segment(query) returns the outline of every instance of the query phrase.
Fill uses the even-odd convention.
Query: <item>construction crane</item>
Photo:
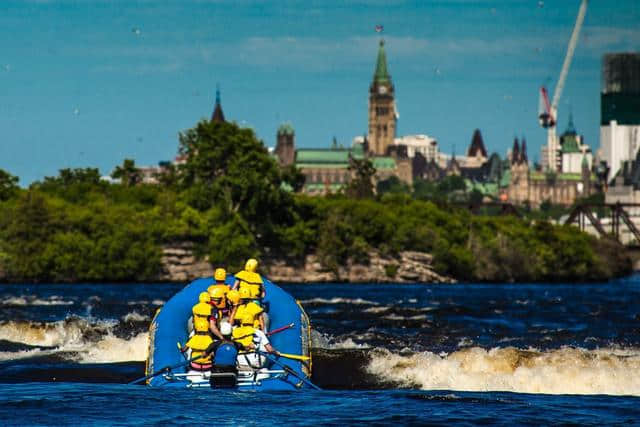
[[[556,85],[552,101],[550,103],[547,89],[542,85],[540,92],[539,113],[538,117],[541,126],[547,129],[547,146],[546,159],[547,168],[551,170],[557,170],[558,166],[557,157],[559,146],[556,133],[558,106],[575,50],[588,5],[588,0],[582,0],[564,60],[558,81]]]

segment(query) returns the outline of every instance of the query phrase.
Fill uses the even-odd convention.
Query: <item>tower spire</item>
[[[221,106],[220,95],[220,88],[218,83],[216,86],[216,94],[215,105],[213,113],[211,119],[211,121],[217,123],[221,123],[225,122],[225,119],[223,111]]]
[[[379,46],[377,58],[376,69],[374,75],[374,81],[377,83],[390,83],[390,77],[388,73],[387,65],[386,54],[384,47],[384,39],[380,39]]]

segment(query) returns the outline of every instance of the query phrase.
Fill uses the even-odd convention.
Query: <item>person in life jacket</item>
[[[225,294],[230,290],[229,286],[225,284],[226,275],[226,270],[222,268],[217,268],[214,273],[214,277],[215,283],[208,287],[207,291],[211,295],[214,289],[221,289]]]
[[[211,333],[220,339],[224,338],[223,337],[218,328],[218,314],[217,310],[214,310],[210,304],[210,295],[206,292],[199,293],[199,302],[192,307],[193,323],[194,334]]]
[[[232,289],[240,290],[244,288],[248,288],[253,298],[260,299],[264,298],[265,294],[264,285],[262,278],[256,271],[258,266],[258,261],[254,258],[247,260],[244,270],[239,272],[234,275],[236,280]]]
[[[228,321],[230,314],[230,308],[227,303],[227,290],[220,288],[213,288],[212,290],[210,286],[211,290],[209,294],[211,299],[210,303],[213,310],[217,312],[217,317],[220,324],[225,321]]]
[[[181,349],[183,353],[188,352],[189,359],[197,358],[190,362],[191,369],[201,371],[210,369],[211,365],[211,358],[207,351],[214,341],[211,335],[210,322],[212,310],[209,304],[210,299],[208,293],[202,292],[199,296],[199,302],[192,307],[193,330],[193,334]]]
[[[240,326],[234,328],[232,335],[234,340],[241,345],[243,353],[238,355],[238,366],[241,368],[249,368],[258,369],[264,366],[267,360],[264,356],[255,351],[279,355],[278,351],[274,349],[265,333],[259,329],[255,328],[253,325],[254,318],[248,312],[240,318]]]
[[[230,366],[235,367],[238,353],[242,348],[242,346],[232,338],[232,327],[230,323],[226,322],[221,323],[220,331],[224,338],[213,343],[209,350],[212,356],[214,365],[231,367]]]
[[[240,295],[238,291],[233,289],[226,293],[226,312],[227,320],[231,325],[230,319],[233,312],[235,308],[239,305],[240,301]]]
[[[238,323],[239,325],[243,318],[250,318],[252,321],[252,326],[264,331],[266,327],[263,314],[264,314],[264,309],[254,298],[248,288],[245,287],[240,289],[239,294],[239,304],[234,309],[231,314],[230,319],[230,324]]]

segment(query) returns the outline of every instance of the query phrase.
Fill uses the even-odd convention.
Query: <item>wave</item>
[[[319,298],[314,298],[300,301],[300,303],[310,305],[340,304],[365,305],[372,305],[374,306],[381,305],[377,302],[371,301],[360,298],[355,298],[355,299],[336,297],[328,299],[326,298],[321,298],[317,297]]]
[[[79,363],[111,363],[133,361],[145,361],[148,347],[148,332],[125,329],[120,322],[111,320],[97,320],[75,317],[71,317],[64,320],[49,323],[43,322],[21,321],[6,321],[0,322],[0,340],[12,343],[17,343],[34,348],[15,351],[4,351],[0,353],[0,360],[22,359],[36,356],[57,355],[64,359]],[[124,317],[125,322],[138,321],[142,316],[134,312]]]
[[[56,295],[52,296],[47,299],[40,298],[36,296],[32,295],[23,295],[21,296],[11,296],[4,299],[0,300],[0,306],[58,306],[73,305],[75,301],[70,301],[62,299],[62,297]]]
[[[408,355],[395,354],[385,349],[378,349],[373,352],[366,368],[367,372],[376,376],[382,381],[404,387],[431,390],[483,391],[506,391],[522,393],[635,395],[640,397],[640,349],[606,349],[590,350],[568,347],[545,351],[533,349],[523,350],[512,347],[487,349],[473,347],[446,354],[437,354],[426,352]]]

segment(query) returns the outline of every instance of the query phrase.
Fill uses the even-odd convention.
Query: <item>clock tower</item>
[[[386,54],[384,48],[384,40],[380,40],[375,71],[369,91],[369,118],[368,133],[369,149],[372,154],[377,155],[387,155],[387,148],[392,145],[396,132],[396,113],[394,95],[394,87],[387,69]]]

